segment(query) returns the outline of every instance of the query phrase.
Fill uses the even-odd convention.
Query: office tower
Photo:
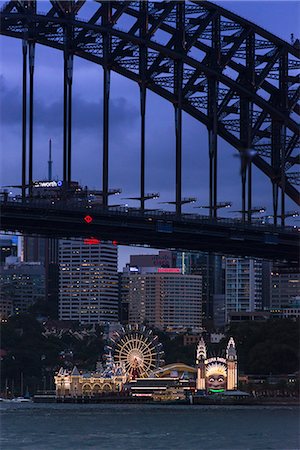
[[[300,289],[300,274],[299,269],[295,268],[295,269],[288,268],[284,269],[279,267],[274,267],[271,273],[271,282],[270,305],[270,309],[272,310],[299,307]]]
[[[223,295],[225,292],[225,273],[223,261],[223,257],[222,256],[204,252],[174,252],[175,267],[179,267],[184,274],[197,275],[201,275],[203,280],[202,285],[203,309],[203,318],[213,321],[214,316],[214,296],[219,295]]]
[[[262,306],[262,261],[244,258],[226,258],[225,277],[225,302],[226,320],[228,321],[230,317],[230,312],[243,311],[253,312],[251,311],[261,310]]]
[[[158,268],[156,273],[126,273],[125,275],[127,282],[129,281],[128,299],[129,311],[129,323],[145,323],[155,328],[171,331],[192,329],[195,331],[200,331],[202,326],[202,277],[197,275],[184,275],[180,273],[173,272],[172,269],[162,268]]]
[[[23,260],[26,262],[40,262],[45,268],[45,301],[52,305],[54,310],[58,311],[59,278],[58,255],[58,239],[51,238],[24,236],[23,239]]]
[[[17,256],[17,244],[13,242],[13,240],[9,238],[1,238],[0,241],[0,264],[5,264],[5,259],[10,256]]]
[[[59,246],[59,318],[62,320],[74,320],[84,323],[96,323],[113,322],[118,321],[118,283],[117,260],[117,247],[109,243],[95,243],[95,240],[86,239],[84,240],[61,240]]]
[[[28,311],[29,307],[39,301],[44,301],[45,297],[45,270],[42,264],[36,262],[29,263],[17,261],[17,258],[9,257],[6,264],[0,267],[0,303],[12,302],[12,309],[14,314],[19,314]]]

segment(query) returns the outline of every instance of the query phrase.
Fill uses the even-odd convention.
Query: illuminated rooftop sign
[[[181,273],[181,269],[179,268],[158,268],[158,273]]]
[[[63,181],[37,181],[35,182],[34,183],[34,187],[37,188],[50,188],[61,187],[63,183],[61,182]]]
[[[94,238],[85,238],[84,240],[84,244],[87,245],[96,245],[101,243],[102,242],[98,239]]]

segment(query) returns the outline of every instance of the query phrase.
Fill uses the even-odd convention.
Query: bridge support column
[[[174,61],[174,92],[176,99],[176,103],[174,104],[175,112],[175,126],[176,148],[176,173],[175,177],[176,181],[176,193],[175,197],[176,209],[176,214],[181,216],[182,206],[182,102],[183,68],[183,63],[181,59]],[[178,2],[176,6],[176,38],[175,47],[177,51],[183,54],[185,50],[185,6],[184,2]]]
[[[68,153],[67,157],[68,161],[67,180],[70,185],[72,178],[72,91],[73,69],[73,55],[69,54],[68,56],[67,65],[68,88],[67,96],[68,98],[68,115],[67,120],[68,124],[67,127],[68,133],[67,132],[68,141],[67,139]]]
[[[252,222],[252,160],[254,156],[251,148],[252,146],[253,107],[252,101],[250,96],[244,95],[240,97],[240,139],[243,146],[241,158],[244,160],[241,162],[242,180],[242,199],[243,221],[245,221],[247,215],[247,221]],[[255,84],[255,79],[256,75],[255,70],[255,33],[251,32],[246,39],[246,69],[241,79],[241,83],[246,87],[248,91],[253,91]],[[247,180],[247,209],[246,206],[246,199],[245,184]]]
[[[217,218],[217,123],[218,119],[217,115],[218,93],[218,84],[216,79],[208,79],[208,114],[210,122],[208,128],[209,161],[209,209],[211,218]]]
[[[273,200],[274,220],[274,224],[277,225],[278,217],[278,185],[281,184],[281,225],[284,226],[285,222],[285,199],[284,197],[286,173],[285,175],[286,155],[286,127],[282,121],[272,120],[272,145],[271,162],[274,172],[274,179],[272,180],[273,186]],[[280,57],[279,64],[279,85],[278,98],[276,98],[276,106],[285,114],[287,114],[289,110],[288,97],[288,68],[289,62],[288,57],[288,53],[285,49]]]
[[[208,103],[207,112],[209,120],[208,126],[209,162],[209,209],[211,218],[217,218],[217,148],[218,126],[218,80],[214,77],[210,77],[208,80]],[[221,57],[221,46],[220,15],[213,17],[212,24],[211,47],[210,65],[214,70],[218,71],[220,67]]]
[[[26,137],[27,115],[27,41],[24,39],[22,43],[23,61],[23,70],[22,93],[22,200],[25,200],[26,192]]]
[[[146,96],[146,89],[144,85],[140,87],[140,100],[141,122],[141,139],[140,150],[141,154],[140,159],[140,206],[143,211],[145,208],[145,118]]]
[[[244,224],[246,220],[246,189],[247,169],[247,160],[246,155],[242,155],[241,158],[241,171],[242,191],[242,220]]]
[[[110,82],[110,71],[104,67],[103,95],[103,188],[102,186],[103,194],[103,205],[106,206],[108,205],[108,175],[109,153],[109,104]]]
[[[64,75],[63,96],[63,177],[64,185],[65,185],[67,181],[68,163],[68,159],[67,138],[67,117],[68,105],[67,98],[68,100],[67,71],[67,56],[65,53],[64,58]]]
[[[72,149],[72,88],[73,66],[73,56],[66,49],[64,57],[64,122],[63,145],[63,180],[68,186],[71,181],[72,176],[71,171]]]
[[[217,207],[216,209],[217,201],[217,132],[212,129],[208,130],[209,148],[209,209],[211,218],[217,218]]]
[[[250,224],[252,220],[252,212],[251,214],[252,208],[252,165],[251,161],[249,161],[248,166],[248,181],[247,185],[248,189],[248,206],[247,204],[248,214],[247,220]]]
[[[272,183],[273,205],[273,209],[274,221],[274,225],[277,225],[278,221],[278,194],[279,188],[278,190],[278,185],[274,180]]]
[[[140,206],[143,211],[145,208],[145,125],[146,103],[146,85],[147,59],[147,55],[148,53],[146,45],[140,45],[139,52],[139,62],[140,84],[140,105],[141,127],[140,157]],[[148,6],[146,1],[140,1],[140,11],[141,19],[140,32],[140,36],[143,40],[146,38],[148,29]]]
[[[281,165],[282,161],[281,155],[282,149],[283,127],[281,122],[278,122],[274,120],[272,122],[272,148],[271,161],[274,172],[274,177],[272,180],[273,205],[274,226],[278,224],[278,208],[279,186],[279,182],[282,175],[282,169]]]
[[[286,128],[284,125],[282,129],[281,148],[281,168],[280,166],[281,174],[281,226],[284,227],[285,225],[285,189],[286,177],[285,173],[286,161]]]
[[[73,25],[67,22],[70,20],[75,20],[75,14],[73,8],[73,2],[64,2],[65,16],[67,20],[64,29],[64,103],[64,117],[63,122],[64,122],[63,145],[63,180],[66,188],[69,186],[72,180],[72,92],[73,70],[73,55],[72,51],[73,35]]]
[[[106,207],[108,204],[108,187],[109,183],[108,179],[109,175],[109,105],[110,83],[110,72],[109,63],[111,47],[111,37],[107,32],[103,34],[103,105],[103,153],[102,176],[102,187],[103,205]],[[111,5],[109,0],[102,5],[103,10],[102,21],[103,26],[108,26],[111,22]]]
[[[29,169],[28,173],[29,193],[30,197],[32,195],[33,181],[33,123],[34,103],[33,98],[34,100],[34,74],[35,52],[35,44],[32,40],[29,43],[29,74],[30,78],[29,87],[29,164],[28,169]]]
[[[283,228],[285,225],[285,177],[281,177],[283,178],[281,184],[281,224]]]
[[[181,107],[175,106],[175,122],[176,144],[176,214],[179,215],[181,214],[182,206],[182,111]]]

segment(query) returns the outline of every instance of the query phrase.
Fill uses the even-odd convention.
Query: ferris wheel
[[[157,336],[153,334],[152,330],[148,329],[144,326],[140,325],[129,325],[125,328],[122,328],[122,332],[116,333],[116,336],[110,339],[110,345],[107,346],[107,350],[111,352],[114,362],[118,365],[124,367],[131,379],[148,377],[152,371],[158,368],[164,364],[164,353],[162,349],[162,344],[159,343]]]

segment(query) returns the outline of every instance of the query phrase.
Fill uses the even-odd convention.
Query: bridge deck
[[[237,220],[225,219],[212,219],[208,217],[194,214],[183,214],[179,216],[173,213],[164,211],[143,211],[139,209],[130,208],[91,206],[81,205],[71,201],[58,203],[30,201],[22,203],[8,201],[0,202],[1,212],[1,230],[6,231],[16,231],[27,234],[35,234],[58,238],[94,237],[101,240],[117,241],[120,245],[144,245],[159,248],[172,248],[180,250],[203,251],[209,251],[225,255],[244,256],[285,261],[292,265],[299,265],[299,229],[276,227],[272,225],[252,224],[243,223]],[[89,224],[84,219],[87,214],[93,218]]]

